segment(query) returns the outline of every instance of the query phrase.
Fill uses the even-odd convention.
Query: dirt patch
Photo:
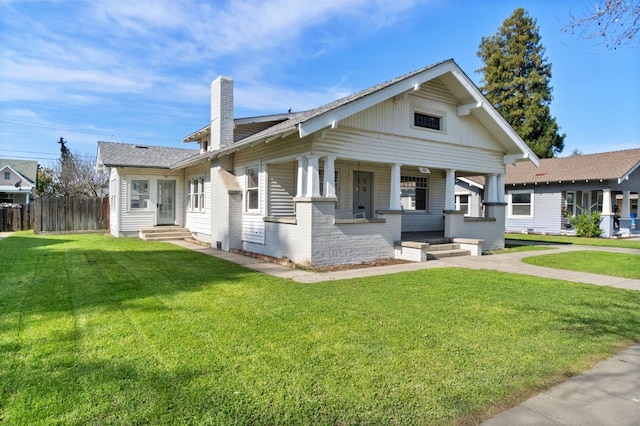
[[[321,273],[366,268],[390,265],[410,263],[409,261],[391,258],[385,258],[357,264],[335,265],[320,267],[307,267],[297,264],[286,258],[276,258],[269,256],[250,252],[241,250],[230,250],[233,252],[279,265],[294,269],[299,269]]]
[[[384,259],[379,259],[371,261],[358,264],[338,265],[329,266],[313,268],[308,268],[314,271],[319,273],[340,271],[346,270],[359,269],[382,266],[401,264],[411,263],[410,261],[398,259],[390,258]]]

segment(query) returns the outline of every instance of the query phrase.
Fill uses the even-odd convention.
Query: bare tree
[[[640,0],[600,0],[591,4],[587,9],[585,14],[578,18],[570,14],[571,22],[561,30],[569,33],[592,39],[601,39],[607,47],[615,49],[625,45],[634,46],[638,41],[638,34],[640,30]]]
[[[58,142],[61,146],[61,157],[53,168],[53,176],[55,184],[56,196],[75,198],[100,198],[107,195],[108,183],[108,175],[96,171],[94,167],[95,162],[94,158],[84,158],[78,154],[72,154],[66,146],[67,142],[62,137]]]

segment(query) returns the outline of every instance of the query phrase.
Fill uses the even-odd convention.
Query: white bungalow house
[[[402,76],[309,111],[238,119],[233,117],[233,81],[221,76],[211,86],[211,124],[187,136],[183,142],[196,144],[198,151],[160,148],[98,142],[97,168],[110,172],[112,211],[111,233],[117,236],[136,235],[140,229],[169,223],[185,227],[194,237],[222,250],[241,250],[314,266],[358,263],[381,258],[408,257],[399,241],[417,233],[434,233],[449,239],[460,238],[480,244],[479,250],[504,246],[504,166],[521,160],[537,165],[538,159],[453,60],[447,60]],[[469,217],[456,207],[456,178],[484,175],[487,183],[483,217]]]
[[[596,211],[602,213],[600,226],[604,237],[637,233],[638,197],[640,190],[640,148],[541,160],[539,167],[535,168],[523,163],[507,167],[505,186],[507,206],[506,217],[506,232],[526,232],[556,234],[574,234],[575,230],[570,226],[570,218],[583,212]],[[613,226],[617,215],[619,226]]]
[[[37,161],[33,160],[0,159],[0,203],[23,204],[28,204],[36,197],[36,185],[38,165]]]

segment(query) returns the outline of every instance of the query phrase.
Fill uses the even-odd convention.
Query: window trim
[[[204,175],[194,175],[189,177],[187,181],[187,211],[192,212],[201,212],[205,211],[205,184],[206,180]]]
[[[151,186],[149,179],[131,178],[129,183],[128,204],[129,211],[149,211],[150,202]],[[142,182],[146,183],[146,198],[143,198],[146,202],[144,207],[133,207],[132,204],[134,191],[133,187],[136,182]]]
[[[456,210],[461,211],[462,211],[460,207],[464,205],[465,207],[466,205],[466,211],[463,216],[470,216],[470,207],[471,193],[457,193],[459,194],[455,194],[455,202]],[[467,201],[466,203],[462,203],[461,197],[465,197],[466,196],[467,197]]]
[[[413,108],[411,116],[411,127],[418,130],[423,131],[427,131],[445,134],[447,127],[447,116],[446,112],[420,108]],[[428,127],[419,126],[415,124],[416,116],[417,114],[437,118],[440,120],[440,128],[436,129]]]
[[[576,212],[577,206],[577,191],[572,190],[569,190],[565,191],[565,203],[564,207],[567,212],[572,216],[576,216],[577,210]],[[568,210],[569,206],[568,200],[569,196],[569,194],[573,194],[573,201],[571,210]]]
[[[509,191],[508,196],[508,218],[534,218],[534,190],[512,190],[514,191]],[[530,212],[528,215],[514,214],[513,209],[514,204],[512,199],[514,194],[530,194],[530,199],[529,203],[516,203],[516,205],[523,205],[528,204],[530,207]]]
[[[260,199],[261,195],[260,186],[260,179],[261,169],[259,163],[254,165],[246,166],[245,169],[245,187],[244,192],[245,198],[244,202],[245,212],[250,213],[260,213]],[[255,169],[257,170],[256,179],[256,186],[249,186],[250,180],[250,170]],[[250,208],[250,193],[252,193],[255,192],[257,197],[257,208]]]
[[[430,181],[429,177],[424,175],[410,174],[401,174],[400,179],[400,183],[401,205],[403,210],[409,212],[430,212]],[[425,189],[424,203],[425,201],[425,209],[418,209],[416,205],[417,202],[414,198],[412,202],[413,206],[412,208],[407,208],[402,202],[402,194],[403,188],[402,186],[403,182],[407,182],[407,179],[413,179],[416,184],[414,190],[421,189]],[[426,184],[423,188],[422,186],[418,187],[417,182],[418,179],[422,179],[426,180]],[[416,196],[414,192],[414,197]]]

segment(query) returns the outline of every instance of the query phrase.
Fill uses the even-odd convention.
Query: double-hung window
[[[196,177],[189,179],[188,193],[188,197],[187,204],[189,210],[194,211],[200,211],[204,210],[204,197],[205,193],[204,188],[204,184],[205,180],[203,176],[199,177]]]
[[[509,215],[515,217],[519,216],[524,217],[533,217],[533,191],[527,190],[522,191],[514,191],[510,192],[509,197]]]
[[[468,215],[469,213],[469,195],[467,194],[458,194],[460,195],[456,195],[456,210],[460,211],[464,213],[464,215]]]
[[[130,203],[130,209],[145,209],[148,207],[149,193],[149,184],[148,180],[131,180]]]
[[[428,211],[428,178],[424,176],[403,176],[401,178],[401,204],[404,210],[409,210]]]
[[[245,192],[246,198],[246,211],[259,211],[259,166],[251,166],[246,169],[246,188]]]

